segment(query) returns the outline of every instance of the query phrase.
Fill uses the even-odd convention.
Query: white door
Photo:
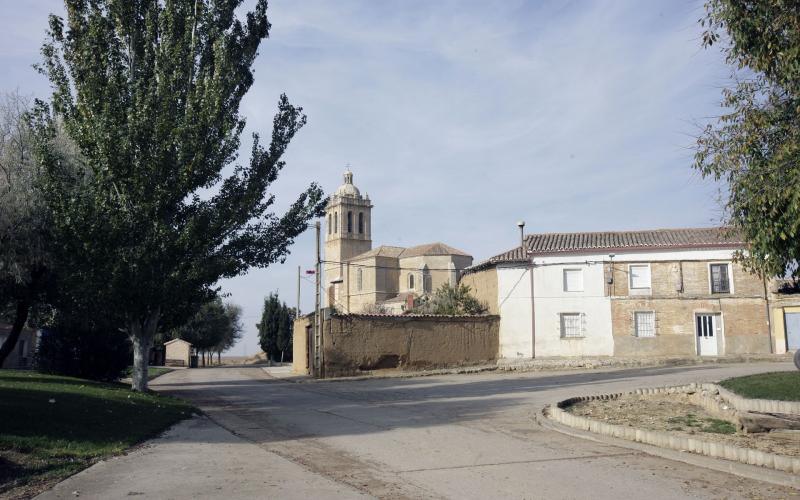
[[[719,353],[719,345],[721,333],[721,323],[719,314],[697,314],[696,319],[697,349],[698,354],[702,356],[717,356]]]

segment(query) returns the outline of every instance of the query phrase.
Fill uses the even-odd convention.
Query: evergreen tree
[[[279,355],[278,338],[278,332],[280,328],[280,318],[282,307],[277,294],[271,293],[265,298],[261,321],[256,325],[258,329],[260,347],[270,360],[275,360],[277,355]]]

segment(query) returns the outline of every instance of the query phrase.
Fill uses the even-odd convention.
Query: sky
[[[275,208],[279,214],[314,180],[330,194],[341,184],[345,165],[351,164],[355,185],[373,201],[373,243],[404,246],[440,241],[473,254],[476,262],[518,245],[517,220],[526,220],[526,232],[595,231],[718,225],[722,216],[717,186],[692,170],[692,147],[700,126],[720,113],[720,94],[729,73],[719,49],[701,49],[703,0],[588,1],[271,0],[268,13],[273,27],[254,64],[255,82],[240,108],[247,121],[245,136],[257,131],[268,138],[280,93],[304,108],[309,123],[295,136],[284,159],[288,163],[271,190],[277,197]],[[42,98],[48,96],[48,82],[30,66],[38,60],[49,13],[64,10],[58,0],[0,0],[0,91],[15,90]],[[292,307],[296,302],[298,265],[304,270],[315,266],[313,228],[298,238],[285,261],[220,283],[226,300],[242,306],[245,337],[228,354],[251,355],[259,351],[256,331],[264,296],[275,291]],[[313,283],[304,276],[301,285],[301,311],[313,309]],[[244,140],[240,162],[248,161],[249,140]]]

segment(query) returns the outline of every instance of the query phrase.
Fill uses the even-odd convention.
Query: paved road
[[[753,364],[582,372],[498,373],[320,383],[296,383],[273,377],[258,367],[179,370],[154,380],[153,388],[194,400],[210,417],[197,418],[177,426],[165,436],[132,453],[95,466],[58,485],[41,498],[70,498],[75,490],[83,498],[223,498],[227,500],[251,498],[479,498],[628,499],[737,498],[760,499],[800,498],[798,491],[643,454],[633,450],[570,437],[538,427],[532,416],[546,403],[572,396],[624,391],[632,388],[717,380],[734,375],[792,368],[790,364]]]
[[[639,387],[717,380],[734,375],[792,368],[789,364],[742,364],[733,365],[580,372],[501,373],[300,384],[272,378],[259,368],[224,368],[179,371],[157,380],[155,388],[195,400],[214,421],[248,441],[306,468],[310,477],[323,476],[358,492],[384,498],[649,498],[790,498],[799,492],[651,456],[631,450],[569,437],[540,428],[532,417],[545,403],[571,396],[621,391]]]

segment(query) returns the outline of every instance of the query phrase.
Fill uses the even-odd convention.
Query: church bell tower
[[[372,248],[371,233],[371,210],[373,206],[368,195],[362,197],[360,191],[353,183],[353,174],[348,168],[344,173],[344,182],[331,197],[326,208],[325,230],[324,275],[324,285],[328,292],[328,304],[334,306],[335,302],[337,285],[347,279],[345,263],[348,259],[368,251]]]

